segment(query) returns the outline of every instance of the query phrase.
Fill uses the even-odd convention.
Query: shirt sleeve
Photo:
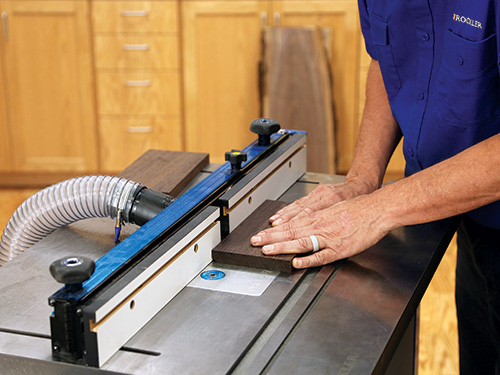
[[[370,25],[369,14],[367,8],[366,0],[358,0],[358,4],[360,20],[362,33],[365,41],[365,48],[368,53],[374,60],[378,60],[376,48],[373,42],[372,37],[370,30]]]

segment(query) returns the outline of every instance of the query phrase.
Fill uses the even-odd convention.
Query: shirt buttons
[[[413,157],[414,156],[414,152],[412,148],[409,148],[408,151],[408,153],[407,151],[409,157]]]
[[[464,62],[463,58],[460,56],[458,56],[456,60],[458,64],[458,65],[462,66]]]
[[[430,35],[428,33],[424,33],[422,36],[422,40],[425,41],[429,41],[430,39]]]
[[[416,96],[417,100],[420,101],[424,100],[425,96],[426,95],[422,92],[418,92]]]

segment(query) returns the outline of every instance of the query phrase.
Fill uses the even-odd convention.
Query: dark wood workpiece
[[[250,243],[250,238],[258,232],[270,227],[268,219],[280,209],[290,203],[278,201],[267,200],[260,206],[231,233],[216,247],[212,251],[212,257],[216,262],[243,266],[269,270],[273,270],[291,273],[293,269],[292,264],[292,260],[296,254],[289,254],[269,256],[263,254],[260,247],[253,247]]]
[[[209,164],[209,157],[207,153],[180,152],[172,151],[148,150],[132,164],[119,174],[119,176],[139,182],[151,189],[165,193],[175,197],[179,194],[198,173]]]

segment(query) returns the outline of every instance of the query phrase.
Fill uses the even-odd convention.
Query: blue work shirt
[[[403,150],[406,161],[405,175],[410,175],[453,156],[479,142],[500,132],[500,87],[498,35],[500,21],[499,0],[358,0],[362,31],[365,39],[366,48],[371,57],[378,61],[393,114],[404,135]],[[489,227],[500,228],[500,201],[467,213],[476,221]]]

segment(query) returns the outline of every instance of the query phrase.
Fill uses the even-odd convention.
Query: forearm
[[[426,169],[411,176],[388,185],[369,194],[359,195],[351,199],[341,201],[329,207],[287,222],[259,233],[250,240],[254,246],[263,246],[262,251],[268,255],[291,253],[306,253],[319,247],[320,251],[304,257],[294,259],[293,264],[295,268],[306,268],[325,264],[354,255],[372,246],[393,229],[403,226],[428,222],[460,214],[496,201],[500,199],[500,175],[499,171],[500,163],[500,133],[480,143],[447,160]],[[312,235],[317,241],[316,246],[312,241]]]
[[[381,219],[385,227],[390,230],[400,226],[423,223],[449,217],[466,212],[496,201],[500,199],[500,152],[500,135],[496,135],[474,146],[451,158],[406,178],[389,185],[373,193],[370,200],[377,206],[384,207]]]
[[[377,61],[372,60],[368,74],[367,81],[365,109],[360,127],[355,153],[351,167],[346,177],[347,182],[356,180],[361,181],[366,184],[369,191],[372,191],[380,187],[388,163],[391,156],[401,137],[400,129],[393,116],[383,82],[379,66]]]
[[[393,117],[385,90],[378,62],[372,61],[367,78],[366,103],[354,157],[351,167],[346,177],[345,183],[318,186],[313,192],[282,209],[269,219],[273,226],[281,225],[289,220],[307,216],[313,212],[327,208],[339,202],[370,193],[379,188],[389,159],[401,136],[399,128]]]

